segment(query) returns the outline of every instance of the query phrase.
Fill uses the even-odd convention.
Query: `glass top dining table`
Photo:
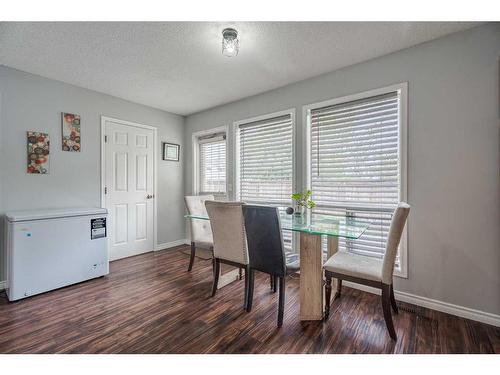
[[[322,320],[324,315],[324,299],[323,263],[322,236],[327,236],[327,253],[328,259],[339,250],[339,238],[354,239],[360,238],[370,225],[369,221],[343,216],[328,215],[308,212],[304,216],[290,215],[286,214],[285,209],[279,208],[280,220],[282,229],[299,233],[300,276],[300,310],[299,317],[301,321],[316,320]],[[202,215],[184,215],[191,220],[209,220],[208,216]]]
[[[342,216],[338,216],[312,213],[307,213],[302,216],[298,216],[294,214],[289,215],[283,209],[279,209],[281,226],[285,230],[316,235],[321,235],[348,238],[349,239],[359,239],[370,225],[369,221]],[[193,219],[209,220],[208,216],[202,215],[185,215],[186,218]]]

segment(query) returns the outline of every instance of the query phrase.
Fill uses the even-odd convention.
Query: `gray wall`
[[[435,299],[496,314],[500,314],[500,256],[499,97],[498,61],[500,49],[500,26],[497,22],[446,37],[405,50],[239,101],[189,116],[186,120],[185,184],[187,194],[192,192],[192,157],[191,136],[193,132],[229,124],[242,119],[295,107],[297,132],[296,159],[298,186],[302,186],[302,105],[408,81],[409,86],[408,202],[413,206],[409,219],[408,251],[409,255],[408,279],[395,280],[397,290]]]
[[[158,129],[158,145],[164,140],[180,144],[183,152],[184,121],[183,117],[88,90],[5,67],[0,65],[0,143],[1,147],[0,200],[0,214],[10,210],[38,208],[82,206],[100,206],[100,119],[102,115],[153,126]],[[157,195],[158,215],[158,242],[163,243],[184,239],[185,235],[183,196],[184,192],[183,177],[184,159],[182,153],[180,163],[161,160],[161,150],[158,146],[158,191]],[[51,139],[50,162],[50,175],[31,175],[26,173],[26,130],[35,130],[49,132]],[[80,153],[61,152],[61,115],[62,111],[81,114],[82,149]],[[0,274],[0,281],[4,279]]]

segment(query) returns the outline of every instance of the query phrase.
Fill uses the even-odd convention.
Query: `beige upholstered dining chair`
[[[190,226],[191,246],[190,263],[189,261],[188,271],[191,271],[193,266],[196,253],[196,247],[209,248],[211,252],[213,248],[213,241],[211,228],[209,220],[189,220]],[[205,201],[210,200],[214,200],[214,195],[201,195],[199,196],[185,196],[185,202],[189,215],[195,215],[206,216],[207,212],[205,206]]]
[[[213,237],[214,265],[214,279],[212,289],[212,297],[216,294],[220,270],[220,264],[222,263],[237,267],[241,270],[245,269],[245,294],[243,307],[246,308],[247,304],[248,285],[249,277],[249,260],[246,235],[242,207],[245,203],[239,202],[206,201],[205,204],[211,224]]]
[[[393,324],[391,312],[391,304],[395,313],[398,312],[393,289],[393,274],[396,255],[399,244],[410,208],[407,203],[401,202],[395,210],[391,222],[386,245],[386,250],[383,260],[364,256],[346,252],[338,252],[331,257],[324,265],[326,284],[325,290],[326,294],[325,320],[328,319],[330,308],[331,291],[332,287],[331,284],[332,278],[338,279],[337,290],[334,299],[339,298],[341,294],[342,280],[345,280],[381,289],[383,294],[381,298],[384,317],[389,334],[393,340],[397,340],[397,336]]]

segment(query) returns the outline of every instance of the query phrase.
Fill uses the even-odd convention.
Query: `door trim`
[[[152,126],[128,121],[106,116],[101,116],[101,134],[100,138],[101,146],[100,186],[101,208],[106,208],[105,199],[106,199],[104,191],[105,189],[105,167],[106,163],[105,154],[106,156],[105,147],[105,127],[106,121],[111,121],[120,124],[154,131],[153,132],[153,192],[154,196],[153,203],[153,247],[152,251],[156,251],[158,247],[157,232],[157,218],[158,214],[157,207],[157,158],[158,158],[157,151],[157,128]],[[109,253],[109,246],[108,251]]]

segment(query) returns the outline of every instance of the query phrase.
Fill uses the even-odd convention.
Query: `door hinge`
[[[104,194],[107,194],[107,187],[104,187]]]
[[[104,138],[105,143],[107,143],[107,135],[105,135]]]

